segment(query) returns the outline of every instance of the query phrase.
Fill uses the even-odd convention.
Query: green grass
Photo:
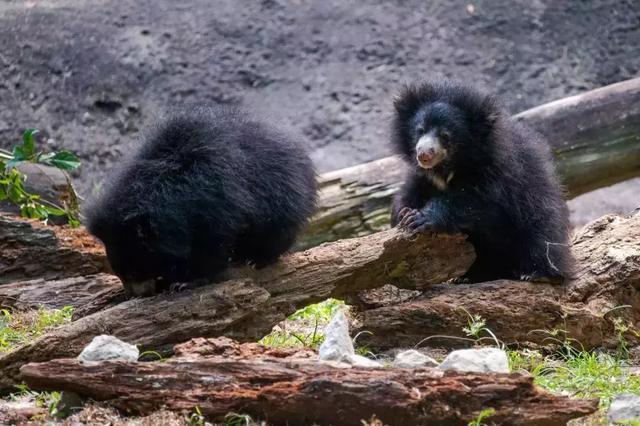
[[[336,312],[338,308],[345,306],[344,302],[334,299],[327,299],[326,301],[316,304],[309,305],[304,308],[297,311],[281,324],[275,327],[273,331],[268,335],[262,338],[259,343],[271,347],[302,347],[316,349],[321,345],[324,339],[323,330]]]
[[[600,398],[601,408],[607,408],[615,395],[622,393],[629,393],[640,394],[640,377],[629,373],[628,362],[625,358],[604,353],[597,353],[590,351],[582,351],[565,347],[562,353],[544,357],[539,352],[533,351],[510,351],[509,356],[512,371],[528,370],[534,377],[535,383],[553,393],[582,398]]]
[[[482,426],[486,425],[485,420],[486,419],[495,413],[495,409],[491,408],[487,408],[489,409],[482,410],[476,419],[475,419],[469,423],[468,422],[468,426]]]
[[[18,311],[14,312],[6,309],[0,310],[0,353],[10,351],[15,347],[30,341],[43,334],[50,329],[65,323],[70,322],[74,307],[68,306],[61,309],[55,309],[53,310],[41,308],[37,310],[21,312]]]
[[[46,408],[49,416],[54,417],[60,415],[59,406],[61,399],[61,393],[56,391],[49,392],[43,391],[38,392],[30,390],[26,385],[23,384],[14,386],[19,390],[6,396],[6,400],[13,401],[28,399],[32,399],[36,407]]]

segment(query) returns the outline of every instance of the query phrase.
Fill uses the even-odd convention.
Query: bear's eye
[[[449,131],[443,130],[444,131],[440,131],[440,137],[443,141],[447,142],[451,140],[451,134]]]
[[[423,135],[426,131],[425,127],[423,126],[418,126],[416,130],[418,135]]]

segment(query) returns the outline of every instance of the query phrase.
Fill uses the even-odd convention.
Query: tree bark
[[[74,359],[62,359],[39,364],[29,364],[22,367],[22,376],[31,389],[68,391],[109,403],[122,410],[145,414],[165,406],[172,410],[192,410],[197,406],[209,420],[222,421],[228,412],[246,413],[257,419],[264,419],[273,425],[304,424],[357,424],[374,416],[386,424],[419,425],[466,425],[484,409],[492,408],[497,411],[488,419],[495,424],[548,426],[565,424],[568,420],[590,414],[597,410],[597,400],[573,400],[563,396],[554,396],[534,386],[532,377],[516,374],[487,374],[421,369],[412,370],[385,368],[365,369],[308,359],[309,354],[305,352],[300,356],[292,353],[261,349],[255,343],[246,349],[223,340],[221,350],[215,340],[198,339],[190,348],[176,349],[182,356],[162,362],[117,362],[83,363]]]
[[[0,391],[16,383],[18,368],[25,363],[78,355],[84,346],[97,334],[110,334],[129,342],[140,345],[142,350],[168,351],[175,344],[194,337],[227,335],[244,341],[259,339],[298,308],[333,297],[341,297],[355,291],[382,286],[390,282],[401,287],[417,289],[464,274],[475,258],[473,248],[461,235],[420,235],[413,237],[393,229],[360,238],[339,241],[287,256],[275,265],[258,271],[247,269],[231,271],[232,279],[192,290],[142,299],[133,299],[87,316],[54,330],[30,343],[0,357]]]
[[[586,192],[640,175],[640,77],[542,105],[515,115],[514,119],[524,122],[546,136],[555,152],[558,170],[571,198]],[[320,177],[320,199],[318,212],[299,241],[298,247],[303,248],[342,238],[367,234],[387,228],[389,223],[391,198],[401,185],[406,166],[398,156],[390,157],[325,174]]]
[[[34,278],[46,280],[53,280],[95,274],[108,271],[109,267],[101,244],[82,229],[74,229],[67,227],[47,226],[37,221],[29,221],[8,215],[0,213],[0,285],[13,282],[27,280]]]
[[[41,307],[56,309],[66,306],[83,307],[93,304],[101,300],[107,303],[122,293],[122,284],[117,277],[107,274],[100,274],[77,277],[65,278],[58,280],[51,280],[37,279],[6,284],[0,286],[0,308],[31,309]]]
[[[628,217],[607,215],[586,226],[575,236],[572,249],[578,264],[575,278],[561,286],[538,283],[502,281],[460,285],[442,284],[432,286],[413,299],[395,304],[388,301],[388,306],[371,303],[373,308],[362,312],[360,331],[371,332],[361,336],[359,342],[373,348],[412,347],[432,335],[463,336],[462,328],[467,325],[467,313],[483,316],[488,328],[506,343],[516,343],[530,347],[556,346],[559,341],[569,338],[588,349],[601,346],[614,346],[618,344],[618,334],[614,328],[614,321],[619,320],[635,325],[640,324],[640,211]],[[448,338],[431,338],[422,345],[453,347],[462,345],[461,341]],[[631,345],[640,343],[638,336],[630,332],[624,336]]]

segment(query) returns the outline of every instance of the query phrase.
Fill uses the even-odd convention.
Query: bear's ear
[[[432,102],[441,97],[447,86],[434,81],[427,81],[417,85],[405,85],[394,99],[394,106],[397,114],[403,117],[408,117],[412,115],[423,105]]]
[[[420,102],[420,88],[413,85],[405,85],[401,90],[396,96],[393,103],[395,111],[400,115],[407,116],[412,114],[419,108]]]
[[[495,97],[491,95],[477,94],[474,98],[471,94],[468,99],[470,102],[467,109],[470,121],[470,125],[473,130],[473,132],[483,138],[488,136],[493,130],[502,113],[500,107],[499,103]]]
[[[487,95],[484,100],[482,107],[486,124],[492,127],[498,119],[500,115],[500,107],[497,98],[491,95]]]

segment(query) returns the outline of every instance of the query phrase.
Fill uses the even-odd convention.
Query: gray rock
[[[137,347],[122,341],[113,336],[107,335],[101,335],[95,337],[83,350],[78,357],[79,360],[84,361],[124,360],[127,361],[137,361],[139,355],[139,351]]]
[[[432,358],[416,350],[408,350],[397,353],[393,363],[395,367],[405,368],[435,367],[437,367],[439,363]]]
[[[355,352],[352,341],[349,335],[348,320],[343,310],[339,310],[332,319],[325,329],[325,339],[319,349],[319,356],[321,360],[328,360],[346,362],[350,362],[351,358],[355,355]]]
[[[445,370],[453,370],[473,372],[487,372],[508,373],[510,372],[506,353],[500,349],[494,348],[483,348],[481,349],[473,349],[457,350],[450,353],[439,366],[438,368]]]
[[[608,411],[607,417],[609,422],[614,423],[633,420],[640,420],[640,396],[632,394],[618,394],[613,400]]]

